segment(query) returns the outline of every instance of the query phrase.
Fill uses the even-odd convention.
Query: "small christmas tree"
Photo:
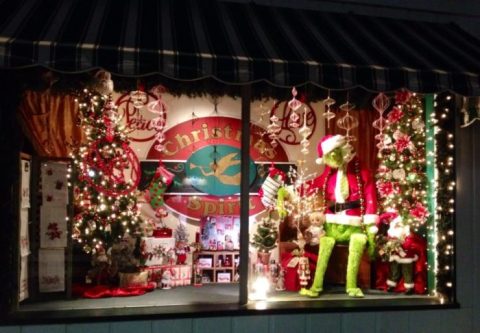
[[[277,238],[278,236],[277,227],[275,221],[270,217],[264,217],[260,222],[257,227],[256,233],[253,236],[253,240],[251,243],[251,245],[258,249],[259,252],[268,252],[276,247]]]
[[[180,242],[188,242],[188,237],[189,235],[187,231],[186,226],[182,223],[180,222],[177,226],[174,232],[174,236],[177,243]]]
[[[423,105],[420,97],[407,91],[399,91],[395,97],[395,105],[387,115],[386,126],[384,132],[383,145],[379,151],[380,164],[377,174],[377,187],[379,194],[379,202],[383,212],[396,212],[401,216],[404,223],[416,230],[425,223],[429,215],[427,208],[427,186],[425,140],[425,129]]]
[[[82,127],[86,141],[76,148],[72,155],[73,161],[73,180],[76,214],[74,220],[72,236],[82,247],[85,252],[94,255],[99,252],[107,252],[115,244],[125,243],[128,237],[135,245],[140,243],[135,239],[140,237],[140,220],[135,191],[139,178],[139,161],[130,146],[125,127],[119,123],[119,118],[110,94],[106,95],[95,91],[84,90],[78,101],[78,124]],[[140,257],[140,250],[130,251],[132,256]]]

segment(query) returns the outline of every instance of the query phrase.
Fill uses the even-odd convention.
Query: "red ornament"
[[[109,196],[125,195],[134,191],[137,187],[140,180],[140,164],[135,153],[128,144],[124,143],[119,147],[111,147],[111,152],[106,153],[103,149],[106,142],[102,139],[94,142],[87,153],[85,159],[84,167],[82,171],[81,177],[89,183],[96,190]]]

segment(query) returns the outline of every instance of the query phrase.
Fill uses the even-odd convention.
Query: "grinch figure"
[[[375,253],[374,237],[377,231],[376,223],[378,219],[376,193],[373,180],[368,170],[362,169],[352,147],[343,135],[326,135],[317,146],[319,158],[317,164],[325,163],[326,167],[323,173],[309,184],[309,194],[319,193],[323,199],[323,208],[325,212],[325,235],[320,238],[320,245],[316,269],[313,283],[310,289],[301,289],[299,294],[316,298],[323,289],[324,278],[328,263],[335,243],[348,244],[349,248],[346,282],[346,293],[352,297],[364,297],[361,289],[357,287],[357,276],[362,255],[368,242],[368,252],[373,257]]]

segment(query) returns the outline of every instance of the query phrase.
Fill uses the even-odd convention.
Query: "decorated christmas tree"
[[[264,217],[257,226],[257,230],[253,236],[253,240],[251,241],[251,245],[258,249],[259,252],[268,252],[276,247],[277,235],[278,237],[277,227],[275,221],[270,217]]]
[[[383,212],[397,212],[405,223],[415,230],[424,225],[429,215],[427,207],[427,182],[426,169],[425,132],[424,112],[421,98],[417,95],[406,91],[396,92],[395,104],[386,117],[386,125],[383,131],[383,139],[380,144],[379,155],[380,164],[377,174],[377,187],[379,195],[379,203]]]
[[[72,181],[74,188],[75,205],[76,213],[74,220],[72,237],[80,244],[85,252],[93,254],[94,258],[100,253],[115,253],[115,247],[138,247],[140,234],[140,220],[135,192],[140,176],[139,162],[135,154],[129,145],[129,140],[125,128],[121,123],[110,94],[113,87],[109,89],[98,89],[94,91],[84,90],[78,100],[78,123],[82,128],[85,139],[75,150],[72,156],[73,160]],[[131,250],[129,256],[138,258],[140,254],[139,249]],[[136,261],[130,258],[129,262],[133,265]],[[120,271],[123,267],[117,267]]]

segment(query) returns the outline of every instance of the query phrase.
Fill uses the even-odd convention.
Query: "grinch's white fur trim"
[[[388,286],[392,287],[396,287],[397,283],[397,282],[387,279],[386,283],[387,283]]]
[[[407,289],[412,289],[414,287],[414,283],[404,283],[404,287]]]
[[[326,214],[326,222],[329,223],[346,225],[357,226],[361,226],[362,224],[362,218],[359,216],[342,215],[338,214]]]
[[[401,257],[397,255],[392,255],[389,259],[390,262],[394,261],[401,264],[407,264],[412,263],[418,260],[418,256],[416,254],[413,258],[411,257]]]
[[[330,138],[322,142],[321,145],[323,155],[325,155],[332,151],[336,148],[343,146],[346,142],[346,140],[344,136],[340,135],[335,135]]]
[[[319,165],[323,164],[323,158],[318,158],[315,160],[316,164],[320,164]]]
[[[377,224],[379,220],[379,215],[375,214],[367,214],[363,216],[363,220],[364,224]]]

